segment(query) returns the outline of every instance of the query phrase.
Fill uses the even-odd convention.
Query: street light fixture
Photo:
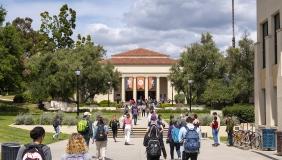
[[[79,117],[79,77],[81,72],[78,67],[77,70],[75,72],[77,79],[77,85],[76,83],[77,91],[77,117]]]
[[[190,105],[190,114],[192,111],[191,107],[192,105],[192,83],[195,81],[191,80],[188,80],[188,81],[190,92],[189,96],[190,95],[189,99]]]
[[[173,88],[174,82],[171,82],[172,90],[172,107],[174,104],[173,100],[174,102],[173,92]]]
[[[108,82],[107,82],[109,87],[108,94],[108,107],[110,107],[109,95],[111,83],[109,80]]]

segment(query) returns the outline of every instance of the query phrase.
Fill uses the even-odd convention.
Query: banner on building
[[[126,85],[124,86],[126,86],[126,90],[132,90],[133,88],[133,78],[131,77],[126,78],[126,82],[125,80]]]
[[[148,84],[149,90],[155,90],[156,88],[156,78],[154,77],[150,77],[148,78],[149,82],[149,86]]]
[[[143,77],[137,77],[137,81],[136,86],[137,84],[137,90],[144,90],[145,88],[145,78]]]

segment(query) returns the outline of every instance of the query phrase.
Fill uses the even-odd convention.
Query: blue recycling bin
[[[265,150],[276,150],[276,129],[262,129],[262,149]]]

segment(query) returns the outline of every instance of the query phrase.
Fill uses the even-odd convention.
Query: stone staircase
[[[133,138],[144,138],[145,134],[146,134],[147,128],[143,127],[143,128],[140,127],[136,128],[138,127],[134,128],[133,129],[131,136]],[[118,133],[117,137],[119,138],[123,138],[124,137],[124,133],[122,128],[120,128],[118,129]],[[166,138],[167,136],[168,128],[165,128],[163,132],[163,137]],[[110,128],[109,133],[108,137],[110,137],[108,138],[112,137],[112,132]]]

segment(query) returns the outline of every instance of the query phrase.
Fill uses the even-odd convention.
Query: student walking
[[[52,160],[52,158],[51,151],[49,147],[43,144],[42,145],[45,135],[45,131],[43,127],[34,127],[30,132],[30,136],[33,142],[22,146],[21,147],[18,152],[16,160],[22,160],[37,159]]]
[[[218,127],[218,132],[219,132],[221,124],[221,121],[219,115],[218,116],[217,112],[213,112],[213,116],[216,117],[217,117]],[[220,144],[220,138],[218,133],[218,144]]]
[[[91,115],[89,112],[84,112],[83,117],[81,120],[80,119],[77,125],[77,129],[78,133],[79,133],[83,136],[88,147],[89,147],[89,145],[90,137],[91,137],[93,133],[92,129],[92,125],[90,121],[89,120],[89,119]]]
[[[180,131],[179,127],[175,121],[170,121],[168,132],[167,139],[170,147],[170,151],[171,159],[174,159],[174,147],[175,149],[179,160],[181,158],[180,145],[178,137],[179,135],[179,131]]]
[[[216,147],[217,146],[219,145],[218,138],[219,127],[217,119],[217,117],[215,116],[211,124],[213,137],[214,141],[214,144],[211,144]]]
[[[132,114],[134,121],[134,125],[137,125],[138,113],[139,113],[138,108],[136,105],[133,105],[131,111],[132,109]]]
[[[160,131],[156,123],[152,124],[146,134],[144,138],[143,144],[146,148],[147,160],[159,160],[161,155],[162,148],[164,148],[164,144],[162,140],[160,135]],[[165,157],[164,157],[165,159],[167,158]]]
[[[100,160],[105,160],[106,156],[107,139],[108,132],[108,128],[104,121],[102,117],[99,117],[97,125],[94,127],[93,132],[93,144],[95,141],[96,145],[97,153],[97,158]]]
[[[146,115],[146,105],[142,104],[141,108],[142,110],[142,117],[145,117]]]
[[[132,120],[130,116],[130,114],[127,114],[123,122],[123,126],[125,138],[125,145],[129,145],[130,140],[130,136],[133,125],[132,124]]]
[[[61,160],[91,160],[91,156],[88,153],[88,148],[86,144],[85,140],[82,135],[81,135],[78,133],[74,133],[70,136],[66,149],[66,153],[62,156]]]
[[[194,126],[193,123],[193,118],[189,116],[186,118],[187,125],[182,127],[181,128],[179,132],[179,138],[178,138],[180,143],[183,143],[184,147],[184,151],[182,153],[182,160],[189,160],[187,159],[191,158],[191,160],[197,160],[200,148],[200,141],[201,135],[199,127]]]
[[[60,125],[61,127],[61,120],[59,116],[57,114],[55,118],[54,117],[53,125],[55,132],[56,133],[52,136],[54,140],[55,139],[58,139],[59,137],[59,135],[61,131],[60,127],[61,129]]]
[[[117,133],[118,135],[118,129],[120,126],[119,120],[116,119],[116,115],[113,115],[112,119],[109,124],[109,125],[111,128],[113,134],[113,138],[116,143]]]
[[[228,135],[228,146],[233,146],[233,134],[234,122],[231,116],[229,115],[228,114],[226,121],[225,120],[226,127],[226,131]]]
[[[195,114],[193,116],[193,124],[198,127],[200,126],[200,122],[198,118],[198,116],[199,115]]]

